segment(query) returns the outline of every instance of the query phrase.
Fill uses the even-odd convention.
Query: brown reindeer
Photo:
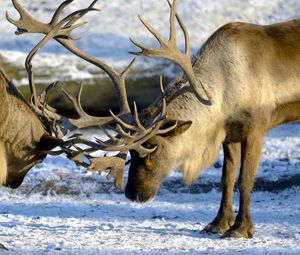
[[[220,208],[216,218],[205,227],[204,231],[222,233],[224,237],[254,237],[254,228],[250,213],[250,195],[259,163],[264,136],[267,131],[276,126],[281,124],[300,120],[300,20],[295,20],[284,23],[265,26],[237,22],[228,24],[217,30],[206,42],[199,51],[193,62],[190,61],[189,40],[188,34],[182,22],[176,13],[176,0],[171,5],[171,26],[170,39],[166,42],[147,22],[141,18],[142,22],[158,41],[162,47],[157,49],[147,48],[132,40],[135,45],[142,49],[137,55],[168,59],[178,64],[184,70],[184,75],[180,77],[166,89],[167,115],[165,126],[177,121],[178,125],[175,129],[165,135],[156,135],[147,140],[143,145],[147,148],[157,147],[156,151],[142,158],[133,150],[131,151],[132,161],[129,172],[129,177],[126,189],[126,196],[131,200],[143,202],[148,200],[156,194],[163,179],[174,169],[181,169],[185,184],[191,184],[204,169],[213,164],[218,154],[219,148],[223,144],[224,158],[222,181],[223,192]],[[239,211],[235,219],[232,207],[232,197],[236,174],[240,163],[240,171],[238,182],[238,187],[240,194]],[[184,32],[186,43],[185,54],[181,53],[176,45],[175,23],[176,15],[179,23]],[[196,94],[190,93],[181,93],[189,83]],[[150,111],[155,105],[144,111]]]
[[[90,167],[94,161],[102,165],[108,160],[104,158],[97,159],[87,155],[90,162],[88,163],[82,161],[82,151],[75,146],[80,142],[80,134],[74,135],[68,138],[68,131],[87,128],[95,126],[103,126],[115,120],[114,116],[100,118],[88,115],[83,109],[80,103],[80,98],[82,90],[82,83],[79,89],[77,98],[74,98],[64,91],[65,95],[72,101],[79,116],[77,119],[67,118],[58,114],[57,111],[46,103],[46,97],[49,92],[58,82],[51,83],[39,96],[36,90],[32,68],[32,62],[35,56],[38,52],[49,40],[53,38],[66,47],[72,45],[70,41],[76,39],[71,33],[75,29],[85,23],[77,23],[83,16],[92,11],[97,11],[94,7],[96,0],[88,8],[76,11],[72,13],[64,18],[60,17],[63,9],[73,1],[68,0],[61,4],[57,9],[49,23],[43,23],[36,20],[29,15],[16,0],[11,0],[14,6],[20,15],[20,20],[14,20],[6,13],[7,20],[18,27],[16,34],[31,33],[42,33],[46,35],[34,48],[29,54],[26,60],[26,68],[29,78],[29,85],[32,98],[31,102],[26,101],[7,76],[2,68],[0,68],[0,100],[1,104],[0,111],[0,185],[4,185],[16,188],[21,184],[27,172],[35,165],[43,160],[47,154],[58,155],[64,153],[77,164],[86,167]],[[72,51],[81,57],[104,69],[107,68],[109,74],[113,79],[120,101],[120,115],[126,115],[128,119],[132,118],[127,100],[125,85],[125,78],[129,71],[134,61],[120,74],[116,71],[105,64],[85,54],[73,46]],[[122,183],[117,181],[123,177],[123,172],[111,170],[109,177],[116,177],[116,186],[121,188]],[[60,147],[60,150],[54,151],[50,151],[56,147]],[[99,144],[98,149],[104,147]],[[125,157],[121,153],[121,157]]]
[[[222,144],[224,152],[224,161],[222,179],[223,193],[220,208],[216,218],[203,231],[223,233],[225,237],[253,237],[254,229],[250,213],[250,196],[259,162],[264,134],[275,126],[300,119],[300,20],[266,26],[242,23],[230,23],[217,30],[204,44],[192,62],[190,56],[190,42],[188,32],[184,24],[176,12],[176,0],[170,4],[171,11],[170,22],[170,39],[166,40],[140,16],[140,20],[155,37],[161,45],[159,49],[148,48],[132,40],[142,51],[134,54],[158,58],[165,58],[179,65],[184,73],[162,91],[161,96],[149,107],[139,114],[136,105],[132,114],[126,100],[125,77],[131,65],[120,75],[113,68],[81,51],[71,43],[70,26],[76,26],[74,21],[70,21],[67,17],[54,26],[47,26],[32,18],[14,1],[17,10],[24,15],[23,22],[10,21],[18,27],[19,33],[29,32],[46,34],[44,41],[36,47],[40,48],[52,37],[73,53],[104,70],[113,80],[120,99],[121,112],[117,115],[111,112],[111,116],[106,118],[97,118],[87,115],[83,110],[80,103],[81,90],[76,98],[66,94],[73,102],[81,122],[101,126],[109,139],[105,142],[98,139],[94,142],[86,140],[80,135],[73,136],[71,143],[88,145],[87,149],[83,150],[76,147],[61,146],[70,158],[83,165],[82,157],[86,157],[90,160],[89,169],[93,171],[102,171],[108,167],[118,183],[121,187],[124,168],[125,156],[129,150],[132,158],[127,185],[125,191],[127,197],[133,201],[144,202],[155,196],[163,179],[175,169],[181,169],[185,183],[189,184],[196,180],[203,170],[214,163]],[[240,205],[238,214],[235,219],[232,207],[232,194],[239,163],[240,171],[238,186],[240,193]],[[38,106],[39,112],[46,112],[50,119],[62,124],[64,119],[58,116],[43,100]],[[175,27],[176,19],[185,35],[185,51],[181,52],[177,47]],[[121,152],[116,156],[97,159],[91,157],[90,153],[100,149]],[[113,136],[106,129],[112,122],[117,135]],[[76,121],[68,119],[68,123],[77,126]]]
[[[179,65],[184,73],[166,88],[163,96],[166,103],[166,119],[157,126],[152,126],[159,132],[152,132],[151,136],[143,137],[138,145],[155,151],[147,154],[142,154],[132,146],[128,146],[132,157],[127,186],[125,191],[128,198],[134,201],[143,202],[147,201],[155,196],[163,179],[175,169],[181,169],[185,184],[191,184],[204,169],[213,164],[222,144],[224,152],[224,159],[222,179],[223,194],[219,211],[216,218],[205,227],[204,231],[222,233],[224,237],[254,237],[254,228],[250,213],[250,195],[259,164],[264,134],[272,128],[281,124],[300,120],[300,20],[266,26],[242,23],[230,23],[217,30],[206,42],[199,51],[193,62],[190,58],[190,44],[188,32],[181,19],[176,13],[176,0],[171,4],[170,39],[165,41],[158,32],[140,16],[140,20],[158,41],[161,47],[156,49],[146,47],[133,40],[131,41],[143,51],[134,54],[157,58],[165,58]],[[238,184],[240,195],[239,211],[235,219],[232,207],[232,194],[239,163],[240,169]],[[176,47],[175,22],[176,18],[184,33],[186,45],[184,54]],[[142,122],[146,122],[148,117],[162,105],[159,100],[141,113]],[[159,134],[160,128],[170,128],[168,133]]]
[[[87,8],[73,12],[64,18],[60,18],[62,12],[66,6],[73,1],[67,0],[58,7],[49,23],[43,23],[36,20],[29,15],[16,0],[12,0],[13,5],[20,15],[20,20],[14,20],[6,13],[7,20],[18,27],[16,34],[30,33],[42,33],[46,36],[39,42],[29,54],[26,60],[26,68],[28,75],[31,94],[31,102],[27,102],[7,76],[1,66],[0,69],[0,184],[14,188],[19,187],[28,171],[45,158],[47,154],[56,155],[65,153],[68,158],[81,166],[93,168],[94,164],[101,166],[97,168],[99,172],[103,171],[109,163],[110,169],[109,178],[115,177],[115,186],[122,188],[123,171],[118,164],[113,168],[106,158],[95,158],[89,155],[92,151],[106,148],[107,144],[96,143],[98,148],[85,152],[76,146],[81,142],[81,134],[76,134],[68,138],[68,131],[98,126],[105,126],[120,117],[125,116],[128,122],[138,115],[130,113],[125,87],[125,78],[134,62],[133,60],[121,74],[101,61],[87,55],[72,45],[71,40],[77,39],[70,33],[84,23],[77,23],[83,16],[92,11],[97,11],[94,7],[96,0]],[[75,119],[65,117],[58,114],[56,110],[46,103],[47,94],[58,82],[51,83],[39,96],[36,90],[32,68],[32,61],[40,49],[52,38],[56,40],[76,54],[102,69],[106,70],[114,82],[120,101],[120,115],[107,117],[96,117],[88,115],[81,106],[80,101],[83,85],[81,84],[76,98],[63,91],[68,98],[72,101],[79,118]],[[125,155],[121,153],[114,158],[119,160],[119,164],[123,164]],[[82,160],[83,156],[87,157],[89,164]],[[4,245],[0,244],[0,249],[7,249]],[[57,146],[61,150],[51,151]],[[108,133],[108,138],[112,136]],[[90,143],[95,146],[95,142]]]

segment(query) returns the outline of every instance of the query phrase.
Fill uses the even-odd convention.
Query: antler
[[[35,47],[29,54],[26,60],[26,67],[29,77],[29,83],[32,96],[32,102],[35,109],[39,114],[47,119],[52,119],[56,121],[68,122],[77,128],[84,128],[92,126],[99,126],[108,124],[114,121],[114,117],[97,117],[91,116],[84,111],[81,105],[80,99],[82,88],[82,86],[79,91],[76,100],[66,92],[64,91],[68,98],[73,102],[75,109],[79,115],[79,119],[64,118],[60,115],[52,108],[48,106],[44,100],[47,93],[44,93],[44,97],[37,96],[32,69],[32,61],[34,57],[38,52],[50,39],[54,39],[60,43],[74,54],[98,67],[106,72],[112,80],[115,86],[119,100],[120,112],[118,116],[122,117],[128,115],[130,112],[129,104],[127,98],[125,79],[132,67],[136,59],[133,59],[123,72],[119,73],[114,69],[103,62],[85,53],[73,45],[70,40],[78,39],[71,34],[72,31],[86,23],[75,24],[78,20],[91,11],[98,11],[94,6],[98,0],[93,1],[91,5],[88,8],[76,11],[60,21],[59,18],[64,8],[72,2],[71,0],[67,0],[59,6],[51,20],[48,24],[40,22],[30,16],[21,6],[16,0],[12,0],[13,4],[20,15],[20,20],[16,21],[11,18],[7,12],[6,14],[7,20],[18,27],[17,34],[29,33],[41,33],[47,35]],[[50,91],[49,87],[46,91]],[[51,85],[52,89],[55,86]]]
[[[129,150],[133,149],[139,152],[141,156],[145,156],[157,149],[155,148],[146,149],[141,145],[155,134],[162,134],[168,132],[176,126],[165,129],[161,129],[162,123],[166,116],[166,103],[161,77],[161,107],[148,119],[144,125],[140,119],[136,104],[134,104],[134,113],[131,114],[127,98],[125,82],[126,77],[135,62],[134,58],[121,74],[105,63],[85,53],[73,45],[71,41],[77,39],[72,35],[72,31],[86,23],[75,24],[77,21],[89,12],[99,10],[93,7],[97,1],[93,1],[88,8],[76,11],[64,18],[59,20],[61,14],[64,8],[73,1],[67,0],[58,7],[50,23],[46,24],[38,21],[31,17],[21,6],[16,0],[12,0],[14,5],[20,16],[20,20],[16,21],[10,18],[7,12],[7,19],[18,28],[17,34],[29,33],[41,33],[46,35],[34,48],[29,54],[26,60],[26,69],[28,73],[30,86],[32,97],[32,106],[38,114],[48,125],[53,134],[57,137],[62,137],[66,134],[65,123],[71,124],[77,128],[85,128],[94,126],[98,126],[102,129],[109,139],[108,141],[103,141],[97,138],[95,142],[84,139],[80,133],[70,137],[60,145],[60,150],[49,153],[55,155],[65,153],[69,159],[73,161],[77,164],[88,168],[89,170],[102,172],[106,169],[110,169],[110,173],[107,177],[114,177],[116,186],[121,187],[123,183],[124,169],[126,156]],[[83,87],[82,82],[75,98],[63,90],[63,92],[73,104],[75,109],[79,116],[78,119],[65,118],[57,113],[57,111],[46,103],[46,96],[51,89],[56,86],[58,82],[55,82],[49,85],[42,94],[37,95],[34,80],[34,75],[32,71],[32,61],[41,48],[51,39],[55,39],[57,41],[74,54],[105,71],[113,81],[119,98],[120,112],[117,116],[110,111],[111,117],[95,117],[87,114],[84,110],[81,104],[81,95]],[[95,158],[90,155],[97,150],[116,151],[120,153],[114,157],[104,158]],[[107,125],[113,122],[116,123],[116,130],[118,134],[115,138],[107,130]],[[81,144],[88,147],[84,150],[77,146]],[[89,164],[81,160],[84,157],[89,160]]]
[[[73,144],[79,141],[73,140],[69,140],[70,146],[67,146],[67,144],[62,145],[60,151],[55,151],[48,153],[51,155],[60,155],[61,153],[65,153],[69,159],[73,161],[76,165],[85,167],[91,172],[97,172],[100,174],[104,172],[105,170],[109,170],[107,177],[108,180],[114,178],[114,184],[116,188],[120,189],[124,189],[124,168],[125,168],[127,152],[122,154],[121,152],[114,156],[110,157],[105,156],[103,157],[94,157],[90,155],[92,153],[98,150],[98,148],[95,149],[91,148],[84,150]],[[96,143],[88,141],[85,142],[91,146]],[[82,144],[84,140],[78,135],[74,135],[78,139],[82,139]],[[87,159],[90,163],[83,162],[83,157]],[[71,147],[72,143],[76,150],[72,149]]]
[[[156,147],[150,148],[146,148],[142,146],[147,140],[156,135],[161,135],[167,133],[176,128],[177,124],[176,122],[172,127],[162,128],[163,121],[166,117],[166,100],[163,89],[162,84],[162,76],[160,80],[161,88],[161,107],[151,117],[147,122],[144,127],[139,117],[138,111],[135,102],[134,105],[134,116],[135,124],[129,124],[125,122],[120,118],[115,115],[111,112],[111,114],[115,117],[116,127],[114,130],[118,133],[118,137],[112,136],[105,128],[101,128],[108,138],[111,138],[107,141],[103,141],[96,137],[96,143],[86,140],[80,136],[78,136],[72,141],[77,144],[83,144],[89,147],[89,152],[98,150],[113,151],[117,151],[121,152],[126,153],[130,150],[134,150],[139,153],[140,157],[144,157],[153,152],[157,149]]]
[[[212,98],[210,94],[200,80],[197,80],[194,72],[191,60],[190,45],[190,41],[189,34],[186,27],[183,22],[179,16],[176,12],[176,0],[171,4],[169,0],[168,1],[171,10],[170,19],[170,35],[169,40],[165,40],[142,16],[139,16],[139,19],[152,35],[156,38],[160,45],[160,48],[150,48],[145,46],[130,38],[131,42],[141,49],[141,52],[131,52],[131,54],[151,57],[156,58],[164,58],[169,60],[179,65],[182,69],[186,75],[190,83],[191,88],[199,100],[204,104],[211,105]],[[176,18],[184,34],[185,40],[185,51],[183,54],[180,50],[177,45],[175,22]],[[199,84],[202,89],[203,91],[199,91]],[[202,96],[203,92],[207,99]]]

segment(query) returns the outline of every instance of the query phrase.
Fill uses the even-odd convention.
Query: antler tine
[[[115,180],[114,184],[116,188],[121,189],[125,188],[124,187],[124,170],[126,161],[126,157],[127,153],[120,153],[117,155],[109,158],[105,157],[99,158],[93,158],[89,159],[91,163],[88,169],[89,171],[93,172],[97,172],[101,174],[104,171],[108,169],[110,171],[108,175],[107,174],[107,179],[111,179],[114,178]]]
[[[189,33],[186,27],[181,18],[176,12],[175,10],[175,12],[176,18],[184,34],[185,40],[185,51],[186,55],[190,56],[190,38]],[[176,10],[176,0],[175,1],[175,5],[174,9],[170,1],[171,0],[167,0],[169,5],[171,9]],[[175,21],[172,22],[175,24]]]
[[[145,125],[146,129],[147,128],[157,125],[160,122],[166,118],[166,110],[167,106],[165,93],[163,85],[163,78],[164,77],[160,76],[160,90],[161,94],[160,98],[161,102],[160,101],[160,106],[156,111],[147,121]],[[159,105],[159,102],[158,103]]]
[[[74,26],[72,25],[74,24],[80,19],[88,13],[92,11],[100,11],[100,9],[94,8],[93,7],[97,0],[95,0],[88,8],[76,11],[75,12],[71,14],[67,17],[64,19],[68,19],[69,17],[69,21],[68,21],[65,26],[66,27],[66,31],[69,27],[71,31],[81,26],[81,25],[87,23],[85,22],[84,22],[81,24]]]
[[[27,13],[17,0],[12,0],[12,2],[15,8],[19,14],[20,15],[20,19],[19,20],[15,20],[10,17],[8,11],[6,11],[6,18],[7,20],[18,28],[16,32],[17,35],[21,34],[25,32],[34,33],[43,33],[44,30],[48,30],[48,25],[39,21],[35,19]]]
[[[147,28],[150,33],[157,39],[161,46],[162,45],[164,44],[164,40],[157,30],[152,27],[141,15],[138,15],[139,20],[141,21],[143,25]]]
[[[84,110],[81,104],[81,98],[83,87],[83,81],[81,81],[80,84],[77,94],[76,98],[70,95],[65,89],[61,88],[62,91],[65,95],[72,103],[78,115],[81,117],[87,116],[87,114]]]
[[[138,128],[143,131],[147,131],[146,130],[143,125],[142,125],[140,121],[138,112],[136,102],[134,102],[134,115],[135,123],[136,123]]]
[[[164,76],[160,75],[160,88],[161,96],[164,97],[165,97],[165,93],[163,83],[163,77]]]
[[[137,58],[133,58],[131,62],[129,64],[124,70],[121,75],[123,78],[124,80],[128,74],[131,70],[133,66],[137,60]]]
[[[170,22],[170,34],[169,41],[171,41],[174,45],[177,44],[176,35],[175,19],[176,17],[176,0],[173,0],[173,4],[171,5]],[[169,4],[169,0],[167,0]]]
[[[25,18],[23,17],[27,15],[27,13],[18,2],[17,0],[12,0],[13,5],[20,15],[20,18]]]
[[[124,129],[118,124],[117,123],[116,130],[121,136],[129,139],[133,139],[135,137],[131,135],[124,131]]]
[[[137,127],[133,125],[127,123],[122,119],[118,116],[114,114],[110,109],[109,111],[110,115],[113,117],[116,122],[125,128],[133,131],[138,131]]]
[[[193,70],[190,53],[190,40],[188,32],[184,24],[176,12],[176,5],[177,1],[173,0],[172,5],[169,0],[167,1],[171,9],[170,20],[170,36],[168,41],[163,39],[154,28],[149,25],[144,19],[139,18],[145,26],[155,37],[159,42],[161,46],[160,48],[150,48],[143,45],[130,38],[131,42],[139,48],[141,49],[141,52],[130,52],[131,54],[136,55],[146,56],[156,58],[163,58],[171,61],[179,65],[182,69],[186,75],[189,80],[191,88],[194,93],[200,102],[207,105],[212,105],[212,98],[210,94],[205,87],[202,82],[197,80]],[[181,52],[177,45],[175,22],[176,18],[180,26],[183,31],[185,38],[185,53]],[[205,97],[201,96],[204,92]]]
[[[66,6],[67,6],[75,0],[67,0],[65,1],[58,7],[53,16],[49,24],[54,25],[56,25],[58,23],[59,19],[60,16]]]
[[[52,83],[47,86],[44,91],[40,94],[39,99],[40,102],[46,102],[46,97],[49,92],[59,84],[59,81],[56,81]],[[53,109],[54,111],[54,108]]]
[[[99,1],[98,0],[94,0],[90,5],[89,7],[90,9],[94,8],[95,4]]]

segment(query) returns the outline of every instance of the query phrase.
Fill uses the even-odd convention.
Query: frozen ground
[[[4,243],[10,250],[2,254],[144,254],[285,254],[300,254],[300,195],[299,167],[300,163],[300,124],[279,127],[268,134],[265,143],[261,165],[255,190],[252,195],[252,214],[256,229],[256,236],[250,240],[220,239],[219,235],[201,235],[200,230],[213,219],[217,212],[221,194],[219,190],[221,156],[218,164],[209,170],[191,188],[183,187],[178,173],[174,174],[166,180],[155,201],[144,205],[128,202],[120,192],[115,192],[111,182],[96,174],[88,174],[83,170],[77,168],[62,157],[55,159],[50,157],[30,172],[19,190],[1,189],[0,214],[0,242]],[[236,210],[237,210],[238,192],[234,196]]]
[[[166,0],[99,0],[97,6],[103,10],[99,13],[91,13],[87,18],[91,23],[76,33],[83,38],[76,44],[84,50],[103,59],[117,68],[125,67],[132,57],[127,53],[137,49],[128,41],[129,36],[149,45],[155,45],[154,39],[140,23],[136,15],[141,14],[164,35],[168,37],[168,26],[169,10]],[[194,0],[184,0],[178,2],[178,11],[183,18],[190,32],[192,50],[194,54],[206,39],[219,27],[226,23],[233,21],[240,21],[267,24],[289,20],[300,17],[300,2],[296,0],[220,0],[216,1]],[[63,80],[70,79],[84,79],[100,76],[99,71],[74,57],[67,56],[61,46],[54,42],[44,49],[46,53],[38,56],[34,65],[45,76],[52,74],[55,79]],[[0,29],[1,33],[0,48],[0,54],[6,61],[19,68],[23,66],[26,55],[38,41],[39,36],[30,35],[18,36],[14,35],[15,28],[4,19],[5,10],[9,10],[10,15],[15,18],[19,17],[13,9],[10,0],[1,0],[0,7]],[[49,21],[52,14],[61,1],[19,0],[38,20]],[[137,63],[135,68],[160,73],[162,68],[157,68],[157,60],[150,60],[146,58]],[[87,0],[77,0],[66,10],[70,12],[87,6]],[[168,68],[164,68],[164,75],[174,76],[175,69],[170,64]],[[27,79],[16,79],[15,84],[27,84]],[[179,41],[183,44],[182,37]],[[143,71],[142,75],[148,74]]]
[[[128,202],[122,193],[115,191],[111,183],[96,174],[88,174],[82,169],[77,168],[62,157],[56,158],[48,157],[44,162],[33,169],[18,190],[1,189],[0,214],[0,241],[11,250],[2,254],[189,254],[300,254],[300,196],[300,124],[281,127],[271,131],[266,139],[261,165],[252,199],[252,207],[253,219],[256,225],[256,237],[250,240],[223,240],[217,235],[203,235],[199,231],[215,217],[220,202],[219,182],[222,162],[221,155],[218,163],[189,188],[183,186],[177,172],[165,181],[156,200],[149,204],[141,205]],[[99,0],[99,6],[103,12],[90,14],[90,25],[80,32],[85,34],[78,46],[120,68],[129,61],[130,57],[127,52],[133,49],[128,40],[129,35],[141,41],[153,42],[139,23],[136,16],[140,13],[166,35],[167,27],[168,9],[164,0]],[[300,17],[300,0],[225,0],[215,1],[193,0],[180,0],[178,8],[189,28],[194,53],[205,39],[218,27],[227,22],[236,20],[266,24]],[[98,74],[90,67],[72,57],[66,56],[64,52],[53,43],[46,48],[46,53],[37,59],[36,66],[45,73],[56,70],[55,79],[74,79],[89,78]],[[16,17],[9,0],[1,0],[0,36],[0,54],[8,62],[18,67],[22,66],[27,52],[33,47],[36,37],[29,36],[17,37],[13,35],[14,28],[4,21],[4,10],[8,10]],[[48,19],[59,1],[20,0],[37,18]],[[137,66],[151,69],[156,62],[147,61],[142,59]],[[86,1],[76,0],[70,10],[85,6]],[[235,192],[235,208],[237,208],[238,194]],[[17,84],[25,84],[27,80],[18,80]]]

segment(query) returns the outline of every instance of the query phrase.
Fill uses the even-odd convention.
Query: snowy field
[[[261,165],[252,198],[252,214],[256,229],[255,237],[250,240],[220,239],[220,235],[207,235],[199,232],[216,216],[221,196],[219,186],[221,171],[221,153],[218,163],[210,169],[191,187],[183,187],[179,173],[175,173],[165,181],[155,201],[147,204],[138,204],[127,201],[124,195],[113,188],[112,183],[97,174],[86,173],[84,169],[79,169],[62,157],[56,158],[49,157],[29,173],[21,187],[17,190],[2,188],[0,206],[0,242],[10,249],[2,254],[142,254],[284,254],[300,254],[300,195],[300,124],[280,127],[270,132],[266,138]],[[235,191],[234,197],[236,213],[238,208],[238,193]]]
[[[280,127],[270,132],[266,138],[255,190],[252,195],[252,214],[256,229],[255,237],[250,240],[220,239],[220,235],[208,235],[199,233],[216,215],[221,197],[219,186],[222,162],[222,152],[219,161],[190,187],[183,187],[179,174],[175,173],[165,181],[155,201],[144,205],[129,202],[121,192],[114,189],[111,182],[96,174],[86,173],[84,169],[78,168],[63,157],[49,157],[29,173],[21,187],[16,190],[1,188],[0,213],[0,240],[10,251],[0,251],[0,254],[96,254],[204,254],[300,254],[300,124]],[[134,49],[127,38],[131,36],[140,41],[153,45],[153,40],[138,22],[137,14],[142,14],[167,36],[168,8],[165,0],[99,0],[98,7],[102,9],[101,13],[94,13],[89,16],[90,25],[77,33],[85,35],[78,45],[88,52],[104,59],[116,67],[124,67],[131,57],[127,52]],[[215,1],[193,0],[180,0],[178,10],[190,30],[193,53],[197,50],[208,36],[220,26],[229,21],[241,21],[268,24],[300,17],[300,0],[221,0]],[[53,42],[37,60],[35,66],[46,73],[54,70],[53,79],[84,79],[98,75],[93,68],[70,56]],[[1,0],[0,7],[0,55],[7,62],[19,68],[23,66],[26,54],[34,45],[40,37],[32,36],[16,37],[13,33],[15,29],[4,20],[4,11],[9,10],[13,17],[17,17],[9,0]],[[61,1],[20,0],[37,19],[49,20],[50,14]],[[143,59],[138,62],[137,67],[152,69],[157,62]],[[88,4],[86,0],[76,0],[68,10],[73,11]],[[15,80],[17,84],[27,84],[27,79]],[[235,209],[238,209],[238,193],[235,192]],[[173,75],[172,68],[164,71],[166,75]]]

